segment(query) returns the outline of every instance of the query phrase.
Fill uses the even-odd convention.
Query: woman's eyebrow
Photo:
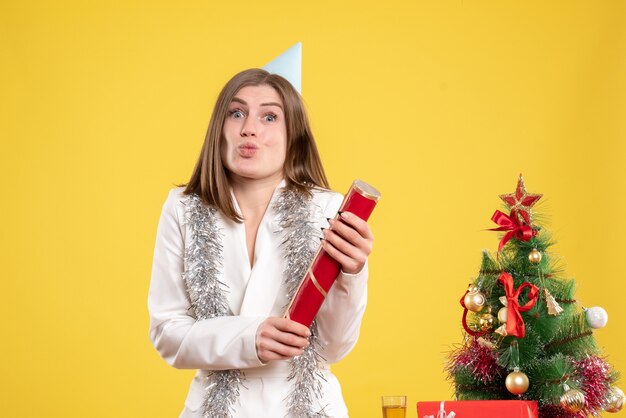
[[[284,111],[283,107],[280,103],[276,102],[268,102],[264,103],[261,103],[260,106],[276,106],[280,108],[280,109]],[[236,97],[232,97],[232,102],[236,102],[246,106],[248,106],[248,103],[244,100],[240,98]]]
[[[276,102],[269,102],[265,103],[261,103],[260,106],[276,106],[283,110],[283,108],[281,104]]]
[[[237,97],[233,97],[231,101],[232,102],[237,102],[239,103],[247,106],[247,102],[244,101],[244,100]]]

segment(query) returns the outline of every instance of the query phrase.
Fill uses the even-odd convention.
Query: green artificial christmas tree
[[[450,354],[447,370],[458,400],[483,400],[516,399],[538,401],[540,418],[548,418],[597,416],[603,411],[618,412],[624,403],[624,393],[614,385],[617,375],[602,356],[593,335],[594,330],[605,327],[608,317],[604,309],[597,307],[585,309],[575,300],[575,281],[564,277],[548,251],[552,242],[547,232],[533,220],[532,207],[543,195],[527,193],[521,174],[515,192],[500,196],[510,211],[509,215],[497,210],[491,219],[500,226],[491,230],[504,232],[496,256],[484,251],[480,272],[460,301],[464,309],[462,322],[467,335],[464,343]]]

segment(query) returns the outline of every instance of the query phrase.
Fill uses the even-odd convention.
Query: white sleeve
[[[361,271],[355,274],[349,274],[342,271],[331,288],[326,299],[322,305],[316,318],[318,326],[319,337],[323,347],[322,356],[330,363],[334,363],[340,360],[350,352],[358,340],[359,332],[367,301],[368,261]],[[336,194],[325,210],[326,217],[334,217],[342,201],[341,195]]]
[[[184,218],[179,216],[178,206],[181,199],[179,189],[173,189],[163,206],[157,232],[148,302],[148,308],[150,316],[150,341],[167,363],[177,368],[215,370],[256,367],[264,365],[257,356],[255,341],[257,328],[264,318],[254,317],[228,316],[201,320],[196,320],[190,314],[190,305],[182,275],[183,271],[184,240],[182,231]]]

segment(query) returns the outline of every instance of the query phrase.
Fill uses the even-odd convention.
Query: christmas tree
[[[605,310],[599,307],[585,309],[575,298],[575,281],[566,278],[548,250],[553,243],[546,230],[539,226],[533,218],[532,207],[543,195],[527,193],[521,174],[516,189],[513,193],[500,196],[509,210],[509,215],[497,210],[491,219],[499,226],[491,230],[504,232],[495,256],[483,251],[482,264],[478,275],[460,301],[464,309],[462,321],[466,334],[465,342],[450,354],[447,370],[458,400],[485,400],[508,399],[535,400],[539,403],[539,414],[541,418],[598,416],[602,411],[617,412],[623,407],[624,393],[614,385],[617,375],[602,355],[593,335],[594,330],[604,327],[609,319]]]

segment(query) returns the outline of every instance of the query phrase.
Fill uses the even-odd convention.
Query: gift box
[[[493,400],[491,401],[455,401],[417,402],[417,408],[418,418],[538,418],[538,405],[536,401],[504,400]]]

